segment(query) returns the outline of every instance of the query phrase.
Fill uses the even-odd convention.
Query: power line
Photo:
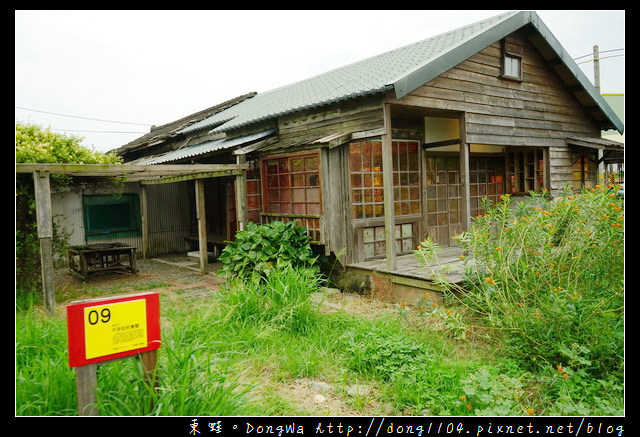
[[[49,128],[54,131],[75,132],[97,133],[122,134],[144,134],[149,132],[139,131],[108,131],[86,130],[79,130],[69,129]]]
[[[620,57],[625,55],[623,54],[619,54],[621,55],[616,55],[606,56],[602,57],[602,56],[597,58],[591,59],[584,61],[578,62],[575,64],[581,64],[591,62],[598,60],[606,59],[616,57]]]
[[[600,53],[606,53],[611,52],[620,51],[624,50],[624,48],[620,48],[618,49],[614,49],[603,51],[598,52]],[[588,53],[590,54],[583,55],[572,59],[575,60],[573,61],[589,56],[593,56],[593,53]],[[617,56],[624,56],[622,55],[614,55]],[[586,62],[590,62],[588,61],[583,61]]]
[[[127,122],[108,120],[100,119],[85,117],[70,115],[53,112],[33,109],[21,107],[16,106],[16,109],[20,109],[34,112],[45,113],[53,115],[82,119],[96,121],[125,124],[145,126],[150,126],[153,124]]]

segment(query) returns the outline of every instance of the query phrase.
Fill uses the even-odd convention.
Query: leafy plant
[[[379,377],[383,380],[389,380],[394,374],[413,371],[423,366],[428,360],[425,346],[405,335],[399,334],[393,334],[383,331],[358,331],[348,333],[346,347],[349,353],[348,366],[361,374]]]
[[[480,367],[477,371],[470,375],[462,381],[462,386],[465,394],[461,397],[461,401],[465,403],[465,407],[475,415],[484,416],[503,416],[518,415],[522,413],[522,409],[520,405],[520,400],[524,394],[522,382],[517,378],[511,377],[502,373],[496,374],[495,370],[487,367]]]
[[[17,163],[78,163],[93,164],[98,163],[115,164],[120,162],[120,158],[113,154],[102,154],[81,145],[81,138],[53,133],[49,130],[33,124],[18,122],[16,126],[16,145],[15,158]],[[16,174],[16,283],[17,295],[21,303],[33,300],[32,294],[40,279],[40,265],[39,246],[36,227],[35,204],[35,197],[33,185],[33,178],[31,174]],[[68,236],[63,234],[54,219],[54,234],[53,238],[54,250],[63,250]],[[72,178],[60,175],[52,175],[51,182],[53,186],[59,188],[69,185]]]
[[[458,237],[462,247],[472,255],[474,266],[469,265],[466,274],[468,281],[462,293],[462,300],[468,307],[485,316],[488,323],[506,333],[510,348],[533,370],[561,364],[587,370],[595,377],[611,374],[623,375],[624,258],[624,208],[614,189],[598,186],[580,193],[566,192],[552,201],[532,192],[532,199],[511,207],[508,194],[496,205],[485,205],[486,214],[475,218],[471,230]]]
[[[305,228],[298,226],[293,222],[275,221],[267,224],[257,225],[251,222],[247,224],[247,230],[236,232],[235,240],[226,245],[219,258],[223,265],[220,274],[229,278],[237,278],[241,279],[265,277],[270,270],[288,265],[306,267],[314,266],[316,259],[313,254],[310,244],[310,240]]]

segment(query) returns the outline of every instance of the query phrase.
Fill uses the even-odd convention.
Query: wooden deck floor
[[[462,249],[455,247],[442,248],[438,256],[438,263],[430,266],[421,267],[415,254],[400,255],[396,257],[396,269],[392,271],[387,270],[386,258],[367,261],[359,263],[349,264],[346,268],[351,268],[374,271],[417,279],[432,280],[435,271],[440,270],[448,280],[455,283],[461,281],[464,268],[461,256],[463,253]]]
[[[443,248],[438,255],[436,264],[429,266],[420,266],[416,254],[410,254],[397,256],[395,269],[391,271],[387,269],[386,259],[379,259],[346,265],[346,271],[369,277],[371,291],[377,296],[393,302],[406,302],[413,303],[419,301],[428,292],[432,301],[437,303],[441,302],[443,288],[434,281],[434,272],[441,272],[447,281],[453,283],[463,282],[465,265],[461,259],[463,252],[461,248]]]

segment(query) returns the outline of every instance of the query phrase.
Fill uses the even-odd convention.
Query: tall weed
[[[491,325],[505,333],[510,349],[534,370],[560,365],[584,371],[596,378],[606,378],[608,374],[621,378],[623,373],[624,331],[624,205],[613,189],[597,186],[579,193],[567,192],[552,201],[532,192],[532,199],[512,207],[510,195],[505,195],[496,205],[485,205],[486,214],[475,218],[471,230],[457,237],[460,244],[471,256],[475,264],[469,265],[466,272],[467,282],[461,292],[463,302],[475,311],[485,316]]]
[[[238,322],[250,324],[260,324],[278,329],[283,329],[300,333],[306,333],[313,328],[318,316],[317,306],[311,302],[310,298],[312,293],[317,291],[323,280],[314,268],[297,268],[290,265],[284,265],[270,270],[262,277],[233,281],[232,285],[223,292],[223,298],[229,309],[229,317]]]

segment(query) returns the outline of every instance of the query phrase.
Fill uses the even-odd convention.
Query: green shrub
[[[423,368],[429,360],[425,346],[404,334],[396,334],[383,331],[364,331],[358,330],[353,332],[349,332],[347,336],[348,366],[355,371],[365,376],[372,376],[387,382],[396,373],[409,373]]]
[[[311,249],[310,241],[305,228],[298,226],[293,222],[275,221],[267,224],[259,225],[249,222],[246,230],[237,232],[235,236],[235,240],[229,243],[222,252],[219,258],[223,265],[220,273],[228,278],[240,278],[240,279],[265,277],[268,272],[275,267],[281,267],[287,265],[307,267],[313,266],[316,260]]]
[[[16,217],[16,294],[21,306],[38,298],[36,290],[40,281],[40,266],[39,241],[37,235],[35,198],[32,174],[16,174],[16,201],[15,205]],[[17,163],[52,163],[117,164],[122,160],[113,153],[103,154],[81,145],[81,138],[54,133],[50,130],[30,123],[17,122],[15,142],[16,146],[15,157]],[[69,235],[63,234],[54,217],[53,226],[53,234],[54,252],[59,254],[66,253],[65,246]],[[67,187],[72,181],[72,177],[53,174],[50,179],[53,189]]]
[[[615,194],[615,189],[597,187],[577,194],[568,192],[551,201],[537,195],[513,208],[507,195],[496,205],[485,205],[486,214],[475,218],[471,230],[457,237],[463,248],[469,252],[475,264],[467,269],[468,282],[463,293],[463,303],[486,317],[490,324],[506,334],[509,348],[534,370],[561,365],[583,370],[598,378],[612,374],[622,377],[624,345],[624,212],[623,203]]]

